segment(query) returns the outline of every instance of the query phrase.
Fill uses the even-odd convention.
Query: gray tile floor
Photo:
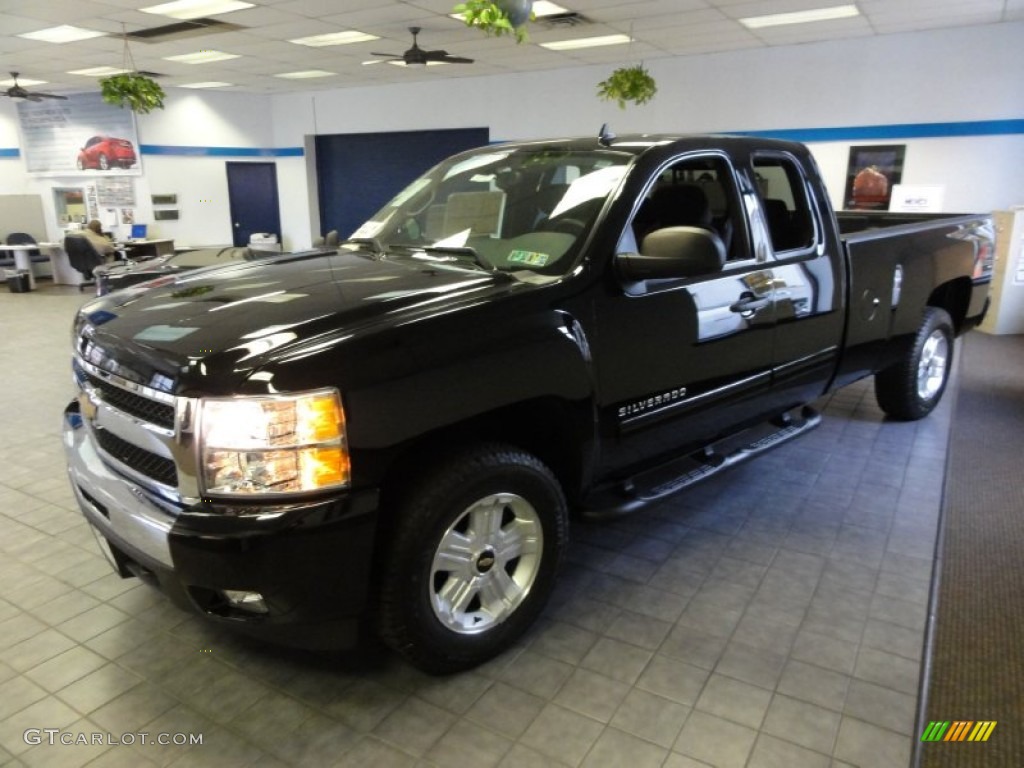
[[[428,678],[385,652],[324,656],[267,648],[213,630],[145,586],[113,576],[74,505],[63,472],[59,414],[72,392],[68,363],[70,318],[83,297],[76,291],[43,283],[40,292],[14,295],[0,289],[0,357],[5,398],[0,428],[0,764],[39,766],[548,766],[783,767],[852,766],[905,768],[909,761],[951,397],[923,423],[884,423],[867,384],[855,385],[829,399],[823,426],[802,439],[638,515],[607,523],[574,525],[570,558],[549,611],[517,649],[475,671],[448,678]],[[170,733],[172,741],[202,734],[202,745],[140,743]]]

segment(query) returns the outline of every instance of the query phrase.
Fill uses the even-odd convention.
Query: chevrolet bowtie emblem
[[[80,393],[78,399],[82,417],[90,421],[94,420],[96,416],[98,408],[97,404],[92,400],[89,389]]]

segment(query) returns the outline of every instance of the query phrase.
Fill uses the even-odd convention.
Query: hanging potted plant
[[[518,44],[527,40],[526,22],[535,19],[532,9],[532,0],[467,0],[454,6],[453,13],[461,15],[466,25],[480,29],[490,36],[514,35]]]
[[[642,64],[615,69],[608,78],[598,84],[598,94],[601,99],[617,101],[620,109],[625,109],[627,101],[639,105],[649,102],[657,92],[657,86],[654,79]]]
[[[150,78],[137,72],[131,72],[109,76],[100,80],[102,97],[105,102],[122,108],[127,107],[138,114],[146,114],[155,109],[163,109],[165,94],[160,85]]]
[[[129,48],[127,36],[123,33],[124,49],[122,68],[128,71],[99,79],[103,101],[122,108],[127,107],[136,113],[146,114],[155,109],[164,109],[163,99],[166,95],[161,86],[153,79],[138,72]]]

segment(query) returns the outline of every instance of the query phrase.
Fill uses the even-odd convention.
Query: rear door
[[[835,369],[840,350],[844,325],[842,306],[843,276],[841,254],[834,252],[836,238],[829,237],[824,216],[831,214],[826,201],[818,199],[816,187],[810,182],[814,169],[803,166],[812,161],[781,151],[758,151],[751,156],[747,171],[751,176],[756,193],[752,202],[754,227],[763,231],[759,238],[769,247],[777,328],[772,353],[773,383],[770,401],[776,410],[783,410],[812,400],[821,394]]]
[[[710,152],[684,154],[660,168],[650,180],[644,198],[622,236],[617,252],[643,252],[645,236],[655,229],[676,226],[695,226],[711,230],[721,238],[728,258],[722,271],[681,280],[649,280],[642,284],[613,284],[596,311],[600,351],[597,368],[605,451],[603,462],[606,471],[639,463],[688,443],[701,444],[758,413],[761,407],[759,399],[770,386],[775,318],[773,277],[765,250],[751,248],[750,234],[735,171],[726,155]]]

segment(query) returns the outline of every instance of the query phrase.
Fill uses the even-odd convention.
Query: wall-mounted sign
[[[889,210],[896,212],[942,212],[945,189],[943,185],[909,185],[895,184],[892,188]]]
[[[33,102],[20,100],[17,105],[22,139],[22,152],[29,174],[42,176],[105,175],[142,175],[134,113],[104,103],[99,92],[70,95],[67,100]]]

